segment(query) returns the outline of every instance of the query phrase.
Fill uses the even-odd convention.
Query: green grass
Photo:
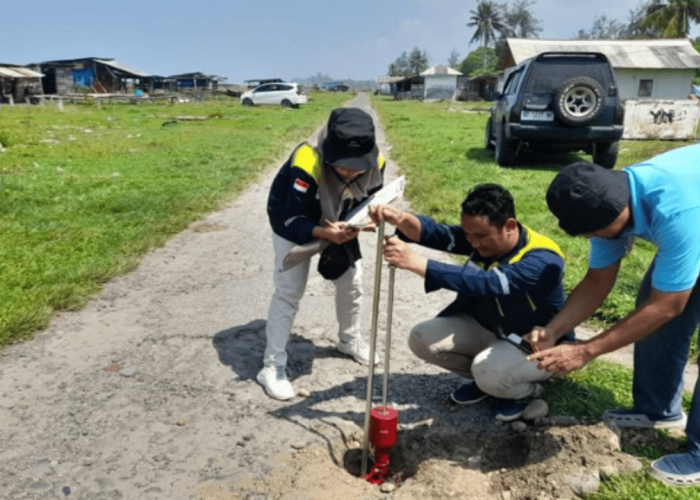
[[[571,238],[558,228],[556,220],[546,207],[545,194],[547,187],[561,166],[577,160],[592,161],[589,155],[566,154],[554,156],[536,155],[527,156],[517,167],[498,168],[492,153],[484,149],[484,131],[490,105],[469,103],[399,101],[377,96],[372,102],[382,121],[389,141],[393,147],[390,154],[407,177],[406,195],[413,209],[447,223],[459,223],[459,206],[470,188],[477,183],[492,182],[504,185],[514,196],[519,220],[556,240],[564,252],[567,266],[565,284],[568,293],[580,280],[587,270],[588,242],[583,238]],[[628,368],[596,359],[582,369],[548,385],[546,397],[552,415],[572,415],[589,419],[599,419],[606,408],[631,407],[632,372]],[[616,284],[609,297],[590,324],[605,327],[633,310],[638,286],[656,250],[650,243],[638,241],[632,254],[625,258]],[[699,498],[697,489],[672,489],[652,479],[645,470],[634,475],[619,475],[603,483],[598,493],[585,498],[598,500],[692,499]],[[622,141],[617,169],[630,165],[670,149],[684,146],[685,142],[653,141]],[[644,462],[681,449],[684,441],[658,436],[666,443],[662,447],[656,443],[643,447],[626,447],[625,451],[640,457]],[[684,394],[684,406],[688,409],[690,396]]]
[[[309,104],[289,111],[280,107],[244,107],[231,98],[182,104],[101,105],[92,104],[66,105],[62,113],[56,106],[3,106],[0,110],[0,143],[5,149],[0,156],[0,347],[28,336],[45,326],[54,311],[79,309],[100,290],[102,282],[135,268],[141,256],[210,211],[220,207],[256,179],[264,169],[283,160],[294,145],[308,137],[327,118],[331,109],[344,103],[348,94],[318,93]]]

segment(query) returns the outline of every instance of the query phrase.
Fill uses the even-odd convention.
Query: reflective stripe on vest
[[[551,239],[542,235],[523,225],[526,233],[527,242],[514,256],[509,259],[508,264],[514,264],[518,262],[529,252],[535,250],[548,250],[553,252],[558,255],[563,259],[563,254],[558,245]],[[533,312],[538,308],[528,293],[525,294]],[[505,315],[499,300],[495,298],[499,313],[503,318]],[[493,262],[486,270],[498,267],[499,262]],[[507,290],[507,281],[504,287]],[[493,272],[498,272],[495,268]]]

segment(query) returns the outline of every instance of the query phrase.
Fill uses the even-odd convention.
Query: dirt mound
[[[640,461],[619,451],[619,437],[602,423],[561,427],[538,425],[521,432],[507,431],[497,434],[472,434],[445,429],[418,428],[400,433],[398,443],[392,450],[389,478],[382,486],[375,486],[358,477],[361,458],[361,434],[352,435],[345,443],[334,447],[312,446],[287,455],[274,457],[275,470],[265,477],[244,479],[234,488],[212,483],[201,486],[199,490],[202,500],[236,499],[263,500],[304,498],[309,500],[371,498],[379,498],[390,492],[393,500],[459,498],[464,499],[568,499],[587,492],[595,491],[601,478],[617,472],[635,472],[641,467]]]

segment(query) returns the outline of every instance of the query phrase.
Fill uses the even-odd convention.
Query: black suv
[[[592,52],[547,52],[525,60],[510,71],[505,78],[501,91],[494,94],[495,101],[486,127],[485,144],[486,149],[495,149],[495,159],[500,166],[512,166],[522,149],[544,152],[565,151],[582,151],[593,155],[593,162],[607,168],[614,168],[618,153],[618,142],[623,132],[624,107],[620,101],[612,67],[604,54]]]

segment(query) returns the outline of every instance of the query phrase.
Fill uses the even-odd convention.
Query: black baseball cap
[[[369,114],[359,108],[348,107],[334,109],[328,121],[327,135],[322,147],[323,161],[334,166],[360,171],[365,171],[377,166],[378,149],[375,142],[375,133],[374,122]]]
[[[548,188],[546,198],[549,209],[558,218],[560,227],[568,234],[574,236],[593,232],[605,228],[613,222],[629,203],[630,196],[627,173],[604,168],[594,163],[576,162],[562,168]]]

